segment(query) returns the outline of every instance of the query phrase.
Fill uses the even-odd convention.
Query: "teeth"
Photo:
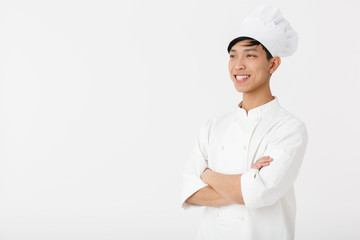
[[[243,76],[236,76],[237,80],[242,80],[249,77],[251,75],[247,75]]]

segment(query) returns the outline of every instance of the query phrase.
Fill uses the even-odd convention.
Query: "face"
[[[253,46],[245,46],[249,44],[249,40],[245,40],[235,44],[231,49],[229,53],[230,56],[229,61],[229,70],[230,76],[234,84],[237,91],[246,94],[251,93],[260,94],[270,90],[269,82],[270,78],[270,74],[274,72],[280,63],[280,58],[276,57],[269,60],[267,60],[265,51],[261,45]]]

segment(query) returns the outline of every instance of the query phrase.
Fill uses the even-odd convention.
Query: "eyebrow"
[[[258,50],[254,48],[251,48],[242,50],[244,52],[256,51]],[[232,49],[231,48],[230,52],[238,52],[236,50]]]

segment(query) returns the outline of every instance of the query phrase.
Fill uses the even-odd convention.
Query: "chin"
[[[234,85],[234,86],[237,92],[239,92],[243,93],[245,90],[246,89],[241,88],[235,84]]]
[[[237,92],[244,93],[244,89],[241,89],[235,88]]]

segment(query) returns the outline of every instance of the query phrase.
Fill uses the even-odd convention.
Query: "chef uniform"
[[[188,209],[199,207],[185,202],[193,193],[208,185],[201,180],[200,176],[207,167],[216,172],[227,174],[241,174],[241,189],[245,205],[233,204],[217,207],[205,207],[197,238],[209,240],[215,239],[222,240],[242,239],[249,240],[277,240],[294,239],[296,206],[293,184],[299,172],[307,144],[307,132],[304,122],[281,107],[277,95],[272,101],[247,111],[242,108],[242,101],[237,105],[233,111],[218,115],[203,122],[198,133],[194,148],[190,155],[183,172],[182,207]],[[297,42],[297,34],[293,32],[289,24],[283,19],[279,10],[271,6],[262,6],[253,13],[250,18],[245,19],[241,36],[252,37],[262,43],[267,41],[261,35],[270,33],[277,34],[278,26],[273,24],[274,19],[288,30],[290,44],[284,40],[287,47],[277,45],[269,40],[266,48],[275,56],[285,56],[291,54],[296,50]],[[269,166],[264,167],[260,170],[250,168],[255,161],[264,156],[269,156],[274,159]],[[259,27],[262,32],[247,26],[250,25]],[[275,32],[268,28],[276,26]],[[261,26],[261,21],[265,21],[265,26]]]

